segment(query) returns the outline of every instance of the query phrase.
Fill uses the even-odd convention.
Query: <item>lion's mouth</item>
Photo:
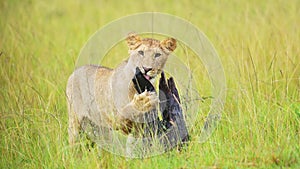
[[[142,72],[144,76],[147,80],[151,80],[155,78],[156,76],[157,75],[153,73],[155,72],[151,70],[154,70],[152,68],[142,67]]]

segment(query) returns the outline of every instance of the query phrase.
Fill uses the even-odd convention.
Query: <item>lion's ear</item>
[[[129,50],[133,50],[137,48],[141,45],[141,38],[137,35],[134,33],[129,33],[127,39],[126,37],[127,44],[129,48]]]
[[[177,46],[176,41],[174,38],[168,38],[160,42],[160,46],[163,50],[165,52],[168,54],[169,54],[175,50]]]

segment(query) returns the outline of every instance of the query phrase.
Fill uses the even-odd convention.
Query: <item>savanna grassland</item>
[[[171,1],[120,1],[92,0],[88,1],[78,0],[53,1],[25,0],[21,1],[13,0],[0,0],[0,146],[0,168],[300,168],[300,31],[299,27],[300,19],[300,1],[296,0],[285,1],[281,0],[251,1],[199,1],[195,0]],[[65,94],[65,88],[68,77],[74,69],[77,58],[81,48],[92,34],[100,28],[111,21],[130,14],[147,11],[152,12],[164,12],[184,18],[194,24],[206,34],[218,52],[226,75],[227,93],[226,102],[222,118],[212,137],[206,142],[201,144],[192,138],[201,132],[197,128],[191,132],[192,140],[187,148],[183,151],[179,152],[175,150],[151,158],[130,160],[96,149],[87,149],[84,142],[72,147],[68,146],[67,121],[67,110]],[[116,54],[126,59],[127,53],[125,48]],[[119,59],[111,59],[107,66],[115,65]]]

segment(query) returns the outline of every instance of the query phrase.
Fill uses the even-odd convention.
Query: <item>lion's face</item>
[[[152,81],[157,75],[161,73],[168,58],[169,54],[175,50],[176,48],[176,40],[172,38],[168,38],[162,41],[156,40],[157,39],[145,38],[143,39],[138,36],[134,34],[130,34],[127,38],[127,42],[129,49],[130,56],[129,61],[132,66],[132,69],[134,72],[136,67],[139,67],[142,72],[147,79]]]

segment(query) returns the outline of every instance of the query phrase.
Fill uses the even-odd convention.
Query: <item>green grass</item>
[[[0,168],[249,168],[300,168],[300,162],[300,40],[300,2],[296,0],[243,1],[237,0],[228,2],[216,1],[203,2],[197,1],[135,1],[84,1],[80,0],[52,1],[24,0],[25,1],[8,0],[0,2],[0,142]],[[75,147],[69,147],[67,140],[67,112],[65,94],[65,88],[68,77],[74,69],[75,62],[81,48],[92,34],[101,27],[113,20],[134,13],[147,11],[166,12],[189,20],[203,31],[209,38],[219,53],[226,75],[228,89],[225,108],[222,119],[212,137],[202,145],[193,139],[186,151],[178,152],[174,150],[153,158],[130,160],[97,149],[87,150],[84,141]],[[199,135],[200,129],[191,131],[192,137]],[[204,89],[210,87],[205,85],[199,93],[210,94]],[[127,57],[126,49],[121,57]]]

